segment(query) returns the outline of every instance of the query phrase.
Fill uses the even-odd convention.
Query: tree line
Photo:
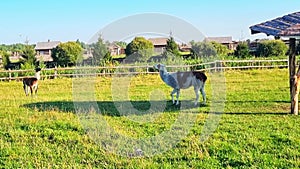
[[[130,43],[120,42],[115,42],[116,44],[125,48],[126,59],[135,62],[147,62],[156,56],[160,57],[160,59],[164,59],[175,62],[179,60],[191,61],[192,60],[202,60],[211,57],[219,56],[224,58],[229,57],[233,57],[243,59],[253,57],[273,57],[285,55],[289,51],[287,46],[282,40],[265,40],[257,43],[256,51],[250,51],[250,41],[240,42],[235,50],[229,50],[227,46],[221,44],[216,42],[200,42],[190,41],[191,51],[188,57],[183,58],[178,44],[177,44],[172,36],[170,36],[167,41],[167,45],[163,53],[157,55],[154,51],[154,46],[151,41],[148,40],[143,37],[135,37]],[[78,40],[73,42],[73,41],[62,43],[52,50],[52,57],[55,64],[61,67],[73,66],[83,61],[83,51],[89,49],[92,53],[91,64],[97,66],[116,66],[118,63],[113,58],[108,48],[109,42],[105,42],[100,36],[96,43],[90,44],[86,44]],[[34,49],[35,45],[23,44],[15,44],[13,45],[0,45],[0,55],[2,58],[3,66],[6,70],[12,62],[9,57],[11,56],[13,52],[17,53],[23,57],[18,61],[21,65],[21,69],[30,69],[39,66],[44,68],[43,61],[36,62],[36,53]],[[300,54],[300,44],[297,47],[297,54]]]

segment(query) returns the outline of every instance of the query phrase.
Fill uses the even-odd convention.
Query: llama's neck
[[[177,82],[172,75],[170,75],[167,71],[165,67],[163,70],[160,70],[160,75],[162,80],[168,85],[175,89],[176,88],[178,88],[178,86]]]
[[[163,70],[160,70],[160,76],[163,81],[166,82],[166,78],[168,75],[168,73],[165,67]]]
[[[36,77],[39,81],[40,79],[40,71],[39,71],[35,73],[35,79]]]

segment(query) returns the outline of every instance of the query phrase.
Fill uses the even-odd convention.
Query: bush
[[[211,56],[215,56],[217,55],[217,51],[211,43],[203,42],[196,42],[192,43],[192,58],[194,59],[199,58],[197,59],[203,58],[207,58]]]
[[[4,51],[0,51],[0,56],[2,57],[3,65],[3,66],[6,70],[8,67],[7,67],[11,62],[9,58],[9,54],[8,53]]]
[[[57,47],[53,49],[52,54],[53,60],[60,66],[66,67],[67,66],[73,66],[79,63],[83,60],[83,56],[82,53],[83,49],[82,49],[81,45],[75,42],[65,42],[67,43],[62,43],[57,46]]]
[[[131,61],[132,60],[139,62],[144,62],[146,61],[152,56],[154,51],[154,47],[151,41],[147,40],[143,37],[135,37],[126,47],[125,52],[128,59],[129,57]]]
[[[108,67],[106,68],[101,68],[97,70],[97,73],[115,73],[117,69],[116,68],[118,65],[119,67],[119,62],[115,61],[112,56],[110,51],[106,51],[105,55],[103,52],[104,56],[100,56],[102,57],[99,64],[100,67]]]
[[[247,43],[244,42],[239,44],[238,45],[234,53],[235,56],[239,58],[245,58],[250,57],[249,51],[249,47]]]
[[[33,70],[35,69],[35,65],[28,63],[30,62],[26,62],[23,64],[21,64],[21,70]],[[20,73],[16,72],[16,75],[15,73],[14,77],[21,76],[32,76],[34,75],[34,71],[30,71],[32,72],[24,72]]]
[[[288,51],[288,47],[287,46],[283,41],[279,40],[265,40],[267,41],[260,42],[258,45],[257,52],[257,56],[262,57],[279,56],[286,55],[287,51]]]
[[[210,42],[214,47],[216,50],[218,55],[221,56],[226,56],[232,53],[234,51],[229,50],[228,47],[217,42],[213,42],[215,41],[211,42]]]
[[[199,66],[194,66],[190,67],[191,71],[205,69],[205,67],[206,66],[202,65],[197,65],[200,64],[203,63],[201,59],[187,59],[189,60],[185,60],[185,64],[188,65],[195,65]]]

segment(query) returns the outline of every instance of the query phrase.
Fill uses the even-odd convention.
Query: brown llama
[[[40,74],[41,68],[36,68],[35,71],[35,77],[31,77],[25,78],[23,80],[23,86],[26,96],[30,95],[29,94],[29,90],[30,88],[31,96],[32,96],[34,92],[36,96],[38,89],[38,82],[40,79]]]

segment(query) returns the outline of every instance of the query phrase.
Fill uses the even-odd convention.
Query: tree
[[[166,51],[168,53],[170,53],[174,55],[175,56],[180,56],[180,53],[178,45],[175,41],[173,37],[172,36],[167,40]]]
[[[232,51],[228,49],[228,47],[217,42],[213,41],[214,42],[210,42],[216,50],[217,54],[220,56],[226,56],[231,53],[232,53]]]
[[[24,51],[25,45],[26,44],[18,43],[16,44],[14,44],[9,47],[9,50],[13,52],[22,53],[23,49]]]
[[[96,43],[92,44],[92,48],[93,60],[93,64],[95,65],[99,65],[100,63],[104,57],[108,52],[108,50],[107,45],[106,45],[101,37],[102,36],[99,36],[98,41]]]
[[[77,38],[76,43],[77,43],[84,49],[85,49],[89,46],[88,45],[78,39]]]
[[[281,56],[286,54],[288,50],[288,48],[286,44],[283,41],[279,40],[266,40],[264,41],[259,43],[258,45],[257,52],[257,56],[265,57],[276,56]]]
[[[238,45],[234,53],[235,56],[239,58],[246,58],[250,56],[249,51],[250,53],[249,48],[249,47],[247,43],[245,42],[243,42],[239,44]]]
[[[36,55],[34,48],[34,45],[29,45],[27,41],[26,44],[16,43],[18,44],[6,45],[2,45],[1,44],[0,49],[2,52],[0,52],[3,57],[4,67],[7,68],[8,68],[7,66],[11,63],[9,59],[10,54],[11,55],[15,55],[15,54],[23,56],[21,60],[19,60],[19,63],[21,63],[21,67],[29,67],[31,68],[32,67],[34,68],[36,63],[36,59],[35,55]],[[26,65],[26,66],[23,65],[27,64]]]
[[[9,58],[9,53],[5,51],[0,50],[0,56],[2,57],[3,67],[6,69],[8,69],[8,66],[11,62]]]
[[[80,44],[79,44],[75,42],[67,42],[65,43],[61,43],[53,50],[52,55],[53,60],[60,66],[72,66],[79,62],[80,62],[83,60],[83,56],[82,54],[83,50]]]
[[[35,58],[36,53],[33,46],[31,45],[25,45],[23,50],[21,51],[22,55],[21,53],[22,57],[26,60],[21,61],[24,63],[30,64],[31,65],[35,65],[36,61],[36,56]]]
[[[195,58],[203,58],[212,56],[216,56],[217,54],[217,52],[213,45],[211,43],[203,42],[192,42],[194,41],[191,42],[192,46],[192,57]]]
[[[127,44],[127,43],[122,41],[118,41],[114,43],[122,48],[126,48]]]
[[[126,47],[125,52],[126,56],[130,58],[131,60],[138,61],[145,61],[150,58],[153,54],[154,50],[154,47],[151,41],[147,40],[143,37],[135,37]]]

